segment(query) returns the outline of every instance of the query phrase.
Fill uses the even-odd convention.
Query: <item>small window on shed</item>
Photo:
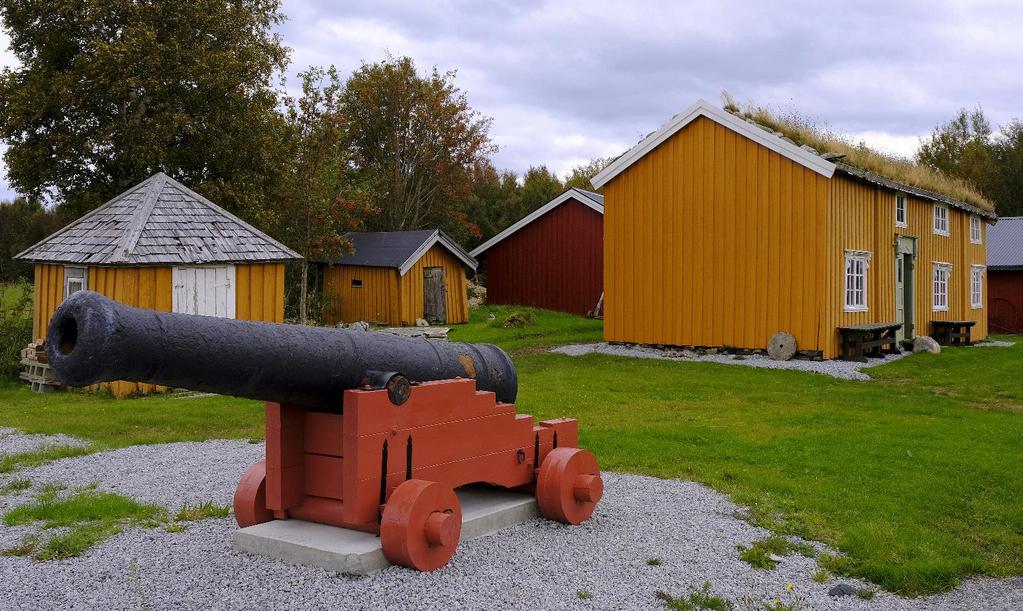
[[[947,311],[949,308],[949,280],[952,267],[950,263],[941,263],[935,262],[933,265],[933,290],[932,311]]]
[[[351,287],[354,288],[362,288],[363,286],[363,281],[360,279],[355,278],[357,279],[352,279],[351,283]]]
[[[64,272],[64,296],[65,298],[75,292],[87,289],[87,269],[84,267],[65,267]]]
[[[976,215],[972,215],[970,218],[970,237],[971,243],[978,244],[982,244],[982,226],[980,217]]]
[[[948,236],[949,234],[948,206],[943,204],[934,204],[933,234]]]

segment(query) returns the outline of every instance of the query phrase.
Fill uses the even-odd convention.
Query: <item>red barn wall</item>
[[[1023,270],[1011,271],[988,270],[988,296],[989,330],[996,333],[1023,333]]]
[[[603,289],[603,215],[571,198],[535,220],[487,250],[482,256],[486,265],[487,302],[494,304],[511,304],[550,309],[583,315],[594,309]]]

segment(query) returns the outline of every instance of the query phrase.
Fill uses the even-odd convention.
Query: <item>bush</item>
[[[0,285],[0,377],[16,377],[20,369],[20,353],[32,340],[32,308],[33,286],[25,280],[10,284]]]

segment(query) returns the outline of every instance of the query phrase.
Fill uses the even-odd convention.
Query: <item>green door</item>
[[[915,337],[914,328],[914,287],[916,239],[908,236],[897,236],[895,247],[895,289],[896,321],[903,325],[896,333],[897,341],[910,340]]]

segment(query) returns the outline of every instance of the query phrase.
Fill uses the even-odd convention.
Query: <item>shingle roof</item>
[[[157,173],[14,257],[22,260],[89,265],[118,265],[123,266],[258,262],[300,259],[300,255],[163,173]]]
[[[1003,217],[994,225],[989,227],[987,233],[987,263],[988,269],[1023,269],[1023,217]]]
[[[440,230],[426,230],[391,232],[352,232],[346,235],[352,241],[354,253],[329,261],[332,264],[395,268],[403,275],[435,244],[440,244],[448,250],[466,266],[475,271],[478,263],[454,241]]]

